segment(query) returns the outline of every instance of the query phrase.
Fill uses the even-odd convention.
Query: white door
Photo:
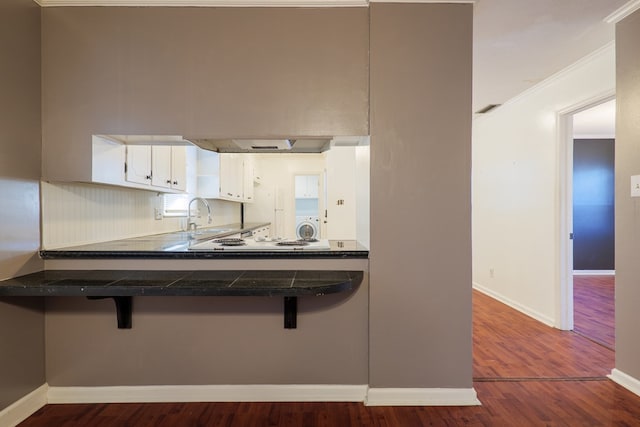
[[[327,153],[326,161],[327,169],[327,216],[326,233],[325,238],[336,240],[356,240],[356,189],[355,156],[355,147],[333,147]]]

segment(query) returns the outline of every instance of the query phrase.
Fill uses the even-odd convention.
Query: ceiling
[[[605,18],[629,2],[625,0],[476,0],[474,15],[474,35],[473,108],[474,112],[490,104],[501,104],[575,62],[581,58],[613,41],[615,24],[604,22]]]
[[[449,2],[474,3],[473,96],[473,112],[492,104],[502,104],[531,87],[614,40],[615,23],[604,22],[606,18],[618,10],[629,12],[640,8],[640,0],[433,0],[405,0],[411,2]],[[43,6],[89,6],[93,5],[132,6],[309,6],[367,6],[370,1],[404,1],[400,0],[34,0]]]

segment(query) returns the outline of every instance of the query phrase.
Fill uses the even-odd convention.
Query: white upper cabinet
[[[188,171],[187,166],[187,150],[195,150],[194,146],[176,145],[178,146],[164,145],[125,144],[120,140],[110,137],[94,135],[92,141],[92,182],[109,184],[135,188],[148,189],[174,193],[186,191]]]
[[[244,176],[243,167],[243,160],[240,154],[228,154],[220,154],[220,192],[221,198],[239,202],[243,201],[243,180]]]
[[[198,150],[197,192],[200,197],[211,198],[217,198],[225,200],[240,202],[253,202],[253,172],[252,161],[250,155],[242,154],[220,153],[204,150]]]
[[[319,196],[319,179],[317,175],[299,175],[295,177],[295,198],[306,198],[317,199]]]

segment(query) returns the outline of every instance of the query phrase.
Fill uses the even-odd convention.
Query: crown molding
[[[96,6],[153,7],[367,7],[370,2],[381,3],[475,3],[477,0],[33,0],[42,7]]]
[[[630,15],[640,8],[640,0],[631,0],[623,6],[618,9],[604,19],[604,22],[611,24],[612,23],[618,23],[623,19]]]
[[[364,7],[368,6],[368,0],[33,0],[43,7],[58,7],[81,6],[88,7],[92,6],[127,7]]]

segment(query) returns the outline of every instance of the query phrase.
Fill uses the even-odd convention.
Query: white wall
[[[370,147],[367,137],[367,145],[355,147],[356,165],[356,240],[369,249],[370,245]]]
[[[154,207],[161,207],[162,198],[155,192],[92,184],[68,183],[52,183],[42,182],[42,243],[44,248],[52,248],[176,231],[184,227],[184,218],[166,217],[161,220],[154,220]],[[218,200],[209,200],[213,214],[213,226],[239,222],[239,204]]]
[[[245,203],[245,222],[271,222],[271,236],[295,238],[295,196],[294,175],[312,174],[322,175],[325,166],[324,154],[254,154],[256,172],[259,177],[259,184],[254,185],[254,203]]]
[[[556,312],[560,272],[559,224],[560,214],[560,161],[558,112],[613,93],[615,86],[615,53],[613,45],[608,45],[550,78],[473,123],[472,175],[473,187],[473,276],[474,286],[548,324],[559,325]]]

